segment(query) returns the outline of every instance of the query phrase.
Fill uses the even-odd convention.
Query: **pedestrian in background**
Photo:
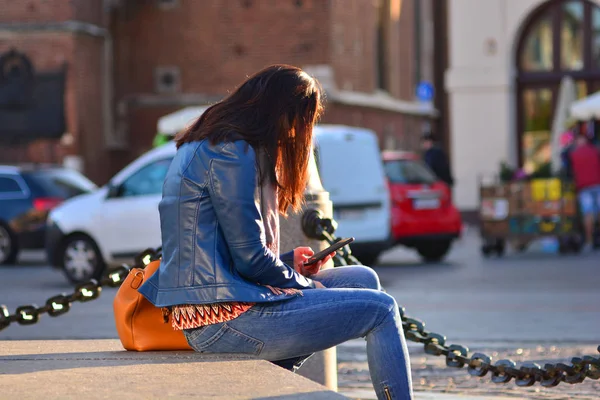
[[[320,266],[330,258],[309,267],[303,264],[314,252],[308,247],[300,247],[279,256],[279,214],[285,214],[289,209],[300,210],[308,178],[309,157],[312,146],[313,127],[322,111],[321,92],[316,81],[297,67],[275,65],[262,70],[247,80],[227,98],[207,109],[191,127],[176,138],[177,152],[165,179],[162,199],[159,206],[162,238],[162,260],[159,270],[139,288],[139,292],[168,315],[174,328],[183,330],[189,345],[198,352],[245,354],[268,360],[293,371],[312,354],[360,337],[366,338],[369,369],[377,397],[383,400],[413,399],[409,358],[398,306],[394,298],[382,291],[378,277],[372,269],[362,266],[349,266],[320,271]]]
[[[576,146],[570,153],[571,170],[575,181],[581,216],[582,214],[585,239],[584,251],[594,247],[594,230],[596,221],[600,218],[600,150],[593,144],[592,140],[585,132],[581,132],[577,137]]]
[[[421,138],[421,144],[423,152],[423,160],[435,174],[438,178],[447,184],[451,188],[454,186],[454,180],[451,171],[447,155],[445,153],[436,143],[433,133],[429,132],[424,132]]]

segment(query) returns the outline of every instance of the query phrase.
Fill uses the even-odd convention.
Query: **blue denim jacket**
[[[243,140],[212,145],[208,140],[183,144],[176,153],[165,179],[162,199],[159,206],[163,251],[160,269],[139,288],[139,292],[157,307],[185,304],[202,304],[228,301],[255,302],[278,301],[292,297],[284,294],[275,296],[265,285],[281,288],[305,289],[314,287],[313,281],[299,274],[282,260],[293,263],[293,252],[287,253],[280,258],[267,248],[265,241],[264,226],[256,194],[259,188],[255,151]]]

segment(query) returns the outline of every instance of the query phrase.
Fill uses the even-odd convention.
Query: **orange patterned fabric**
[[[234,302],[225,302],[223,303],[216,303],[200,305],[183,305],[173,306],[172,309],[167,308],[163,308],[163,317],[166,324],[171,317],[172,325],[175,330],[192,329],[208,325],[231,321],[251,308],[256,303]],[[301,290],[292,288],[284,289],[272,287],[268,285],[264,285],[275,295],[304,296]]]
[[[227,303],[219,303],[199,305],[186,305],[174,306],[170,312],[171,316],[172,325],[175,330],[192,329],[208,325],[230,321],[234,319],[252,307],[255,303],[232,302]]]

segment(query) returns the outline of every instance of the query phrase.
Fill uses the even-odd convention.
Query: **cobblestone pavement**
[[[420,345],[409,344],[414,390],[418,392],[463,395],[473,398],[480,396],[500,396],[526,400],[531,399],[558,400],[596,400],[600,398],[600,381],[586,379],[583,383],[573,385],[562,383],[552,388],[545,388],[537,384],[530,387],[517,387],[513,380],[507,384],[493,384],[489,375],[481,378],[470,376],[465,368],[459,369],[446,367],[444,358],[425,354]],[[486,347],[470,347],[470,352],[482,352],[492,356],[494,360],[510,358],[519,365],[526,361],[533,361],[543,366],[545,363],[568,362],[573,356],[590,355],[598,355],[597,345],[577,345],[541,346],[527,345],[523,346],[504,344],[491,348],[486,343]],[[338,347],[338,382],[340,393],[355,399],[376,399],[369,377],[364,341],[359,340]]]

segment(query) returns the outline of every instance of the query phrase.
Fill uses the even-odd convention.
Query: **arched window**
[[[534,170],[550,160],[551,151],[550,146],[551,126],[560,83],[564,76],[571,76],[576,82],[577,96],[581,98],[600,90],[600,7],[588,0],[550,0],[531,15],[519,41],[517,55],[517,128],[519,139],[519,160],[526,170],[530,171]]]

